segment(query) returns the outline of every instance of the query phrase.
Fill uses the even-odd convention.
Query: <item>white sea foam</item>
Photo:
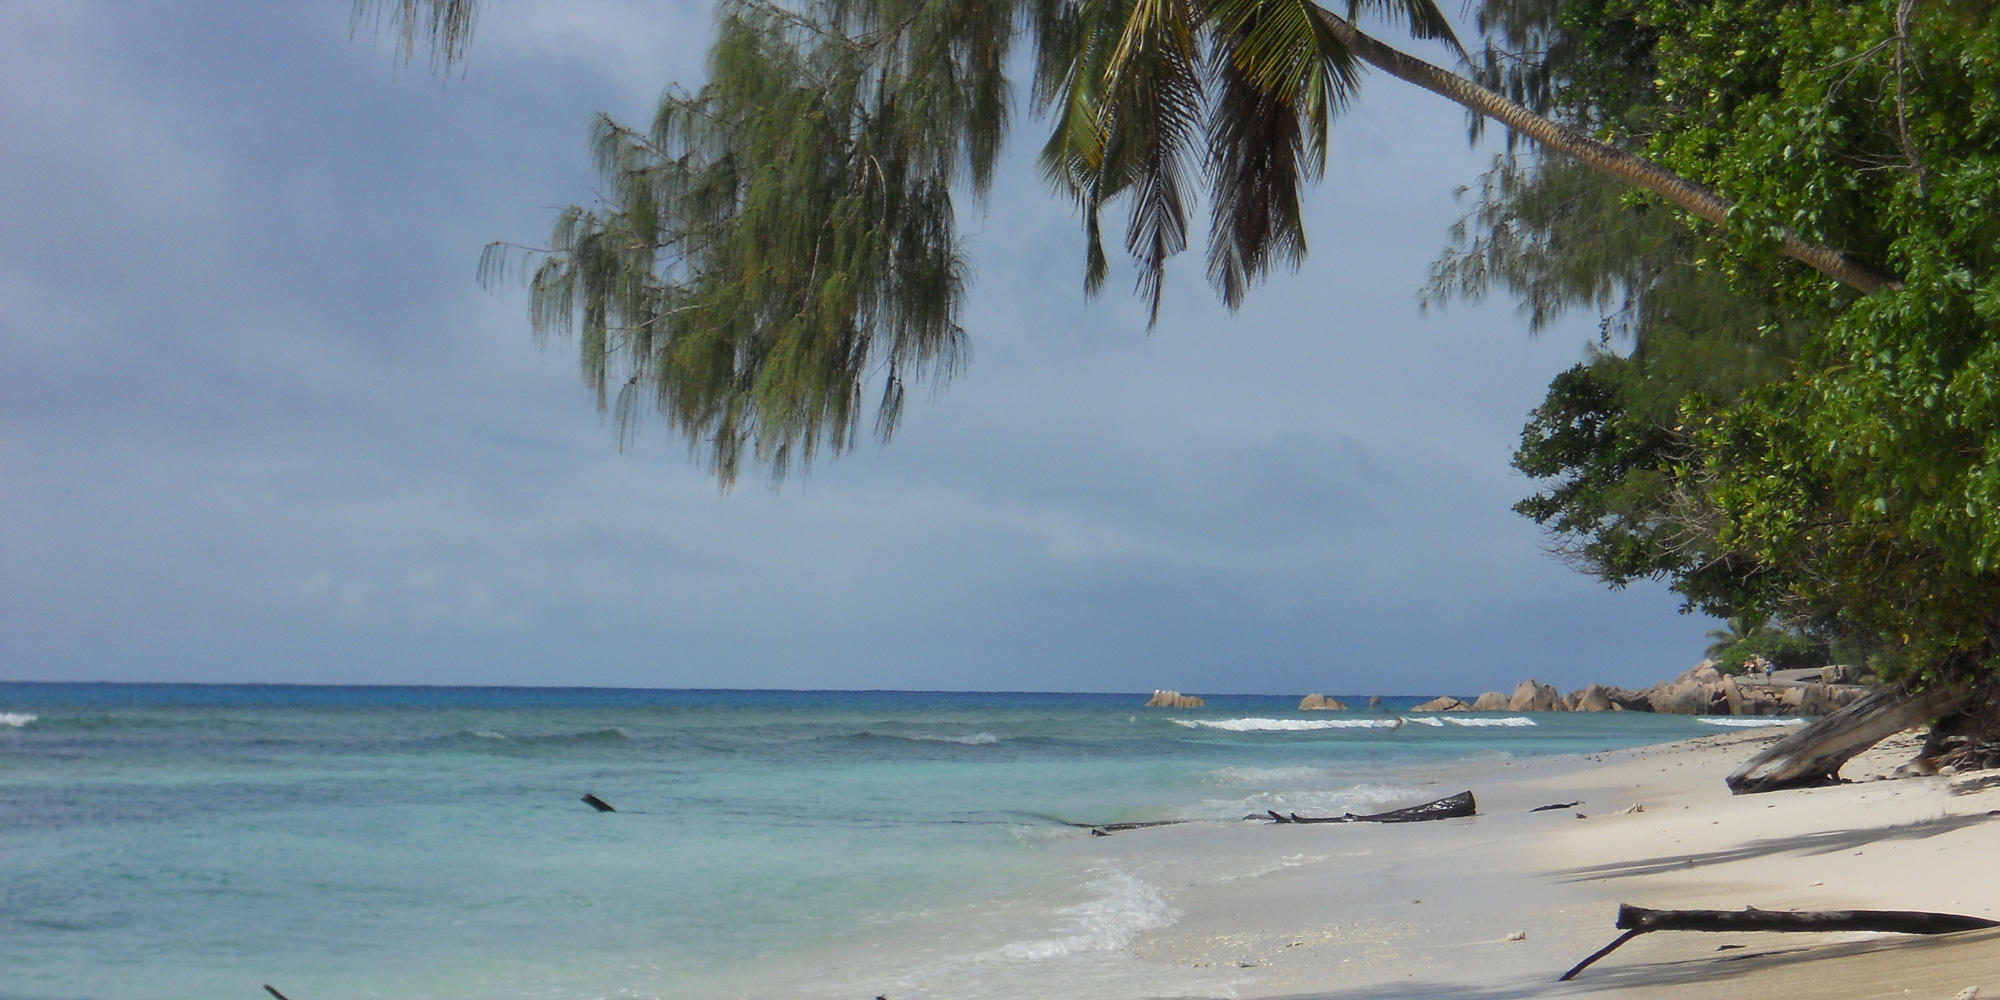
[[[1734,728],[1752,728],[1800,725],[1805,723],[1806,719],[1793,717],[1781,718],[1753,717],[1700,717],[1696,721],[1709,725]]]
[[[1425,717],[1413,716],[1407,717],[1406,721],[1441,728],[1446,724],[1437,717]]]
[[[0,725],[16,728],[21,728],[37,720],[37,715],[23,713],[0,713]]]
[[[999,948],[994,957],[1012,961],[1042,962],[1082,952],[1115,950],[1128,944],[1144,931],[1166,925],[1178,915],[1154,887],[1120,870],[1102,869],[1090,885],[1101,893],[1098,897],[1057,911],[1063,920],[1055,936],[1012,942]]]
[[[1219,720],[1192,720],[1172,719],[1174,723],[1189,728],[1206,728],[1238,732],[1271,731],[1296,731],[1365,728],[1398,728],[1403,722],[1399,719],[1346,719],[1306,720],[1263,718],[1242,718]]]
[[[1319,784],[1336,777],[1336,772],[1327,769],[1304,766],[1282,767],[1260,767],[1232,766],[1217,769],[1211,773],[1220,783],[1261,787],[1283,784]]]
[[[472,735],[476,737],[485,739],[502,740],[506,739],[505,735],[501,733],[489,730],[475,730]]]
[[[1497,718],[1460,718],[1452,716],[1443,716],[1443,720],[1449,724],[1470,727],[1532,727],[1538,725],[1531,719],[1521,716]]]
[[[965,736],[951,736],[927,734],[907,737],[915,741],[952,743],[964,745],[993,745],[999,743],[999,738],[990,732],[981,732],[976,734]]]

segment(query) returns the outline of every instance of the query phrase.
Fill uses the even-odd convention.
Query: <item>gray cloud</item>
[[[1420,316],[1413,294],[1485,153],[1467,150],[1456,111],[1381,79],[1337,132],[1329,181],[1311,196],[1313,256],[1230,317],[1203,288],[1196,254],[1175,265],[1159,330],[1123,295],[1083,301],[1077,222],[1034,181],[1024,133],[987,211],[967,216],[980,274],[969,308],[973,366],[933,402],[914,403],[895,444],[864,447],[776,491],[752,480],[724,498],[657,428],[622,456],[577,381],[565,346],[532,347],[518,290],[479,291],[471,267],[485,239],[537,240],[554,204],[589,197],[584,125],[595,109],[640,118],[663,83],[697,77],[708,9],[620,3],[495,3],[462,78],[393,68],[386,48],[347,37],[346,5],[17,4],[0,11],[0,223],[10,235],[0,258],[0,678],[1133,689],[1169,684],[1207,691],[1478,690],[1534,673],[1560,683],[1649,680],[1687,665],[1706,626],[1655,586],[1612,594],[1546,559],[1534,528],[1505,509],[1528,488],[1505,464],[1523,415],[1590,332],[1581,322],[1532,341],[1505,303]]]

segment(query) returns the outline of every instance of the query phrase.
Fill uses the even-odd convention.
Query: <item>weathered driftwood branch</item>
[[[1791,734],[1749,760],[1725,779],[1733,794],[1741,794],[1837,783],[1839,771],[1846,761],[1892,735],[1956,711],[1964,702],[1964,693],[1946,688],[1912,695],[1895,688],[1884,688]]]
[[[1349,813],[1339,817],[1302,817],[1295,813],[1285,816],[1269,810],[1268,814],[1274,822],[1307,824],[1366,822],[1389,823],[1402,823],[1474,816],[1476,812],[1476,803],[1470,790],[1416,806],[1376,814],[1360,815]]]
[[[1621,904],[1615,926],[1625,933],[1566,972],[1558,981],[1567,981],[1636,936],[1656,931],[1736,932],[1757,931],[1786,932],[1874,932],[1934,935],[2000,926],[2000,921],[1966,915],[1920,911],[1847,910],[1827,911],[1778,911],[1747,908],[1741,911],[1709,910],[1660,910]]]

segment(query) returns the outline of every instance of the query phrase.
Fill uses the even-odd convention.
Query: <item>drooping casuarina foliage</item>
[[[963,358],[962,300],[968,267],[956,228],[956,198],[983,193],[1010,121],[1012,43],[1029,44],[1027,104],[1050,128],[1039,169],[1085,222],[1084,285],[1095,291],[1107,277],[1103,213],[1122,209],[1141,294],[1157,309],[1166,261],[1190,245],[1193,213],[1206,202],[1208,278],[1231,307],[1272,270],[1303,258],[1302,190],[1320,174],[1331,128],[1368,68],[1421,86],[1508,130],[1510,155],[1487,177],[1457,249],[1439,264],[1432,295],[1482,294],[1496,282],[1519,295],[1535,324],[1580,306],[1603,311],[1600,350],[1557,381],[1527,427],[1517,464],[1547,486],[1520,509],[1552,529],[1564,554],[1614,583],[1664,576],[1696,607],[1870,647],[1890,676],[1954,679],[1985,663],[2000,642],[2000,298],[1995,287],[2000,189],[2000,18],[1991,2],[1948,0],[1488,0],[1478,12],[1483,49],[1467,54],[1433,0],[1348,0],[1338,11],[1307,0],[722,0],[706,83],[668,93],[650,129],[600,120],[594,132],[604,200],[562,212],[546,248],[490,248],[483,274],[528,269],[537,331],[577,334],[587,376],[627,429],[643,404],[655,405],[726,483],[749,455],[777,470],[855,441],[878,383],[875,433],[893,430],[906,383],[941,381]],[[357,0],[404,48],[448,65],[461,56],[477,0]],[[1357,16],[1386,20],[1466,65],[1461,75],[1360,31]]]
[[[1560,550],[1611,582],[1663,576],[1702,610],[1783,624],[1873,655],[1887,677],[1956,683],[1984,674],[2000,635],[2000,274],[2000,18],[1992,4],[1930,0],[1849,3],[1748,0],[1495,0],[1482,11],[1494,45],[1481,62],[1488,82],[1727,196],[1736,206],[1722,228],[1693,226],[1653,199],[1601,185],[1558,156],[1506,157],[1486,179],[1457,247],[1439,262],[1432,294],[1483,293],[1495,281],[1516,294],[1533,320],[1592,306],[1606,317],[1604,351],[1557,379],[1526,430],[1517,464],[1546,485],[1518,508],[1554,531]],[[1899,275],[1894,284],[1860,297],[1784,260],[1784,230]]]
[[[1305,186],[1319,177],[1334,122],[1370,65],[1560,146],[1629,183],[1647,184],[1717,220],[1727,205],[1712,193],[1362,33],[1356,17],[1380,18],[1456,59],[1465,53],[1434,0],[1347,0],[1338,12],[1305,0],[720,0],[706,83],[694,91],[671,89],[647,129],[600,118],[592,131],[603,201],[562,211],[545,247],[489,246],[481,277],[527,272],[537,333],[577,336],[585,376],[624,434],[653,406],[727,484],[748,455],[777,473],[858,439],[872,399],[878,437],[895,429],[907,384],[942,382],[965,357],[959,310],[969,269],[956,227],[956,197],[984,194],[1013,107],[1009,57],[1016,39],[1030,43],[1028,104],[1051,128],[1038,160],[1043,177],[1083,216],[1085,289],[1099,290],[1108,273],[1103,213],[1121,209],[1140,292],[1156,316],[1167,260],[1189,247],[1192,214],[1206,202],[1208,278],[1232,309],[1274,268],[1298,266],[1308,248],[1300,209]],[[463,58],[479,0],[356,0],[355,24],[387,31],[406,60],[423,51],[444,66]],[[1888,279],[1830,250],[1817,263],[1872,286]]]

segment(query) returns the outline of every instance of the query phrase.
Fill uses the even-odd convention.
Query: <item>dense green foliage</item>
[[[1730,620],[1727,630],[1712,630],[1707,634],[1716,641],[1707,648],[1706,654],[1720,673],[1734,675],[1744,674],[1747,667],[1758,661],[1777,669],[1811,668],[1827,665],[1833,657],[1826,643],[1772,624],[1748,618]]]
[[[1736,200],[1728,232],[1701,231],[1649,200],[1621,192],[1594,193],[1554,160],[1510,160],[1491,177],[1458,251],[1440,262],[1436,292],[1479,292],[1496,279],[1517,293],[1534,318],[1585,304],[1607,309],[1606,351],[1556,380],[1525,432],[1518,465],[1548,484],[1520,508],[1559,534],[1565,551],[1615,584],[1639,577],[1668,577],[1695,607],[1724,615],[1777,616],[1788,625],[1873,650],[1886,674],[1912,679],[1961,677],[1991,656],[2000,628],[2000,346],[2000,216],[2000,21],[1987,3],[1581,0],[1564,3],[1492,4],[1488,16],[1502,44],[1533,43],[1526,60],[1488,59],[1493,75],[1565,118],[1632,147]],[[1774,231],[1782,224],[1899,276],[1902,285],[1861,298],[1777,256]]]

